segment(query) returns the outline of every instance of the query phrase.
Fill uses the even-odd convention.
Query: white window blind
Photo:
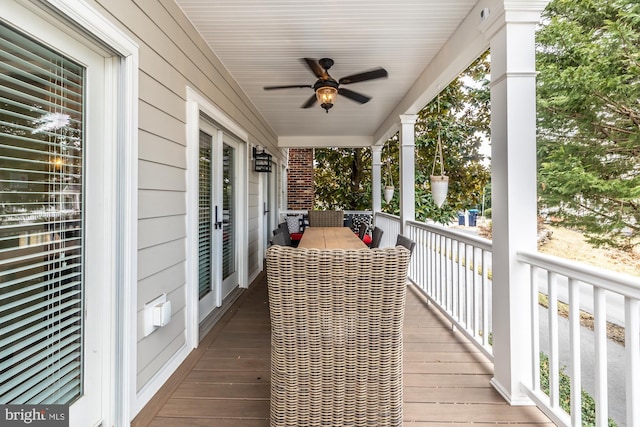
[[[211,271],[212,263],[212,232],[211,228],[212,224],[212,201],[211,197],[212,185],[212,167],[211,163],[212,151],[211,143],[212,137],[205,132],[200,131],[199,141],[199,251],[199,298],[201,299],[211,291],[212,275]]]
[[[225,279],[236,271],[235,260],[235,237],[234,233],[235,227],[234,221],[235,215],[235,175],[234,164],[235,166],[234,149],[224,143],[223,148],[223,239],[222,258],[223,278]]]
[[[83,340],[83,121],[84,69],[64,56],[0,23],[0,404],[70,404],[82,394]]]

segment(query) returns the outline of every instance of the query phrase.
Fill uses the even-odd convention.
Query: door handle
[[[267,209],[266,201],[264,204],[263,202],[263,215],[268,215],[266,214],[270,212],[271,211]]]
[[[219,222],[219,208],[216,204],[215,209],[215,216],[214,229],[222,229],[223,224],[220,220]]]

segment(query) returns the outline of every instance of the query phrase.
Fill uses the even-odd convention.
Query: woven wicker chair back
[[[412,253],[416,245],[416,242],[401,234],[398,234],[396,242],[396,246],[401,246],[405,247],[411,251]]]
[[[364,240],[363,239],[366,234],[368,227],[367,225],[363,223],[363,224],[360,225],[359,230],[359,236],[360,240]]]
[[[378,248],[380,245],[384,231],[380,228],[376,226],[373,230],[372,233],[372,240],[370,246],[370,248]]]
[[[410,252],[403,247],[368,250],[330,250],[306,249],[272,246],[267,251],[267,275],[271,324],[271,402],[270,423],[272,427],[297,426],[402,426],[403,385],[402,380],[402,327],[406,295],[406,282]]]
[[[315,210],[308,211],[309,225],[313,227],[344,227],[344,215],[343,211],[333,211],[329,210],[325,211]]]
[[[278,228],[278,229],[274,230],[274,235],[271,240],[271,245],[287,246],[291,246],[291,241],[290,236],[288,239],[288,233],[285,234],[282,230]]]

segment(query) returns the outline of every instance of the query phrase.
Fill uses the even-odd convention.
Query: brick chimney
[[[287,191],[287,196],[288,204],[287,209],[292,210],[308,210],[313,208],[315,192],[314,191],[314,170],[313,166],[314,152],[313,148],[290,148],[289,153]]]

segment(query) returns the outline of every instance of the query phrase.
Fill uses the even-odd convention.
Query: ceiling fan
[[[333,66],[334,62],[331,58],[322,58],[318,60],[309,58],[303,58],[311,70],[318,79],[313,85],[301,85],[267,86],[263,90],[268,90],[294,88],[310,88],[314,89],[315,94],[309,98],[302,108],[311,108],[317,100],[327,112],[332,107],[338,94],[339,94],[362,104],[367,102],[372,98],[339,86],[343,85],[355,83],[387,77],[388,73],[384,68],[378,68],[373,70],[355,74],[341,78],[337,81],[329,75],[328,70]]]

